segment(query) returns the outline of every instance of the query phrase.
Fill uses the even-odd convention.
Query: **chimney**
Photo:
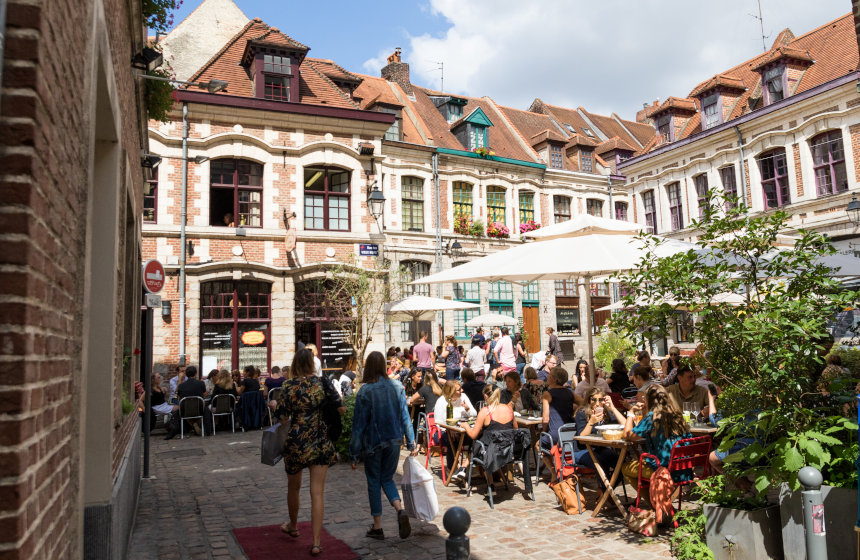
[[[408,96],[413,94],[409,73],[409,64],[401,61],[401,48],[397,47],[392,55],[387,58],[388,63],[381,71],[381,75],[385,80],[397,83]]]

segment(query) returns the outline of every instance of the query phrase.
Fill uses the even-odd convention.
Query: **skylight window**
[[[586,135],[593,138],[594,136],[594,135],[591,130],[587,127],[583,127],[583,130]]]
[[[564,123],[564,126],[573,134],[577,133],[576,132],[575,128],[570,124],[566,123]]]

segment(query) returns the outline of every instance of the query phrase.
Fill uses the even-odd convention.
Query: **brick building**
[[[0,558],[124,558],[140,482],[139,421],[133,406],[121,402],[134,400],[131,373],[138,364],[133,352],[139,336],[140,240],[143,180],[140,155],[147,142],[141,86],[129,61],[144,45],[143,17],[138,2],[122,0],[65,0],[46,2],[0,1],[2,33],[0,120],[0,376]]]
[[[194,81],[227,80],[226,92],[181,91],[169,123],[150,123],[151,151],[165,157],[148,192],[144,232],[144,254],[167,263],[169,313],[156,320],[156,361],[165,372],[184,354],[207,373],[213,366],[282,365],[291,359],[297,340],[322,344],[325,365],[334,365],[336,331],[311,287],[327,268],[360,253],[360,245],[378,244],[380,257],[361,257],[362,267],[404,268],[413,278],[520,243],[520,226],[530,220],[547,225],[587,212],[629,220],[629,201],[612,169],[654,133],[648,125],[548,105],[537,99],[529,111],[500,106],[491,99],[454,95],[411,84],[408,64],[395,51],[380,76],[357,75],[328,60],[311,58],[308,46],[255,18],[209,53],[210,59],[190,77]],[[423,323],[438,344],[440,331],[467,341],[466,320],[482,311],[521,316],[531,352],[546,346],[545,326],[557,327],[569,354],[585,341],[579,329],[578,293],[572,282],[543,282],[523,287],[501,282],[412,288],[407,291],[479,303],[480,310],[442,313],[442,322]],[[186,314],[182,327],[180,298],[183,110],[189,126],[187,139]],[[414,342],[409,323],[392,323],[372,334],[375,349]],[[186,34],[204,24],[217,0],[207,0],[176,28]],[[367,197],[374,187],[385,197],[384,213],[378,223],[368,212]],[[266,332],[264,343],[250,347],[241,340],[248,330]],[[610,302],[605,286],[595,286],[595,307]],[[168,48],[174,36],[164,38],[166,58],[176,60],[183,54]],[[198,45],[194,56],[200,56],[206,45]],[[209,159],[198,164],[190,161],[199,156]],[[463,251],[451,250],[456,240]]]
[[[801,228],[827,233],[839,248],[849,250],[856,246],[857,227],[851,224],[844,209],[856,193],[860,176],[860,102],[857,44],[852,15],[848,14],[796,38],[788,28],[780,33],[768,51],[703,81],[682,98],[670,97],[661,103],[646,104],[636,119],[657,128],[647,145],[617,167],[627,178],[626,190],[635,202],[635,218],[661,235],[693,240],[698,232],[689,224],[705,210],[709,188],[732,196],[756,213],[779,207],[791,214],[790,228],[794,231]],[[692,342],[689,338],[689,318],[681,314],[673,339],[677,342]]]

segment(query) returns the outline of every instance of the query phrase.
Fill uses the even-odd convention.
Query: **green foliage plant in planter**
[[[342,417],[343,430],[341,436],[335,446],[341,461],[350,461],[349,446],[351,436],[355,402],[355,393],[342,399],[346,408],[346,412]]]
[[[624,298],[625,307],[635,308],[634,312],[612,315],[611,328],[633,339],[644,332],[660,338],[667,335],[678,306],[696,313],[693,338],[705,346],[706,354],[693,359],[723,391],[717,401],[722,439],[720,450],[727,451],[743,438],[753,443],[726,458],[725,468],[729,481],[746,479],[752,482],[751,494],[760,499],[783,483],[798,490],[797,471],[806,464],[821,469],[826,481],[857,485],[853,463],[841,460],[843,450],[857,440],[857,424],[844,416],[839,395],[823,395],[816,385],[829,347],[828,321],[843,309],[854,306],[860,294],[843,288],[819,258],[836,253],[824,235],[799,229],[794,247],[775,251],[776,236],[786,230],[789,216],[783,210],[751,215],[744,204],[725,205],[718,193],[710,192],[708,212],[690,227],[698,234],[697,249],[661,258],[653,252],[662,239],[647,233],[640,235],[647,248],[635,271],[617,275],[615,279],[632,288]],[[727,292],[741,294],[745,300],[739,305],[715,301],[716,295]],[[719,506],[726,495],[712,495]]]
[[[483,237],[485,231],[485,227],[483,221],[479,220],[475,220],[471,225],[469,229],[469,234],[476,237]]]
[[[598,336],[598,347],[595,353],[595,361],[598,366],[604,368],[608,372],[613,360],[617,358],[624,359],[626,367],[631,365],[633,357],[636,351],[636,347],[632,340],[611,330],[607,330]]]

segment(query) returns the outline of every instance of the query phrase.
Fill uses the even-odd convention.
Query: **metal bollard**
[[[443,517],[443,526],[450,535],[446,540],[446,560],[469,560],[470,556],[470,551],[469,538],[465,535],[470,526],[471,520],[468,511],[464,508],[455,506],[447,510]]]
[[[827,547],[824,508],[820,488],[824,478],[817,468],[807,466],[799,470],[798,479],[805,489],[801,494],[804,519],[805,536],[807,553],[807,560],[827,560]]]

